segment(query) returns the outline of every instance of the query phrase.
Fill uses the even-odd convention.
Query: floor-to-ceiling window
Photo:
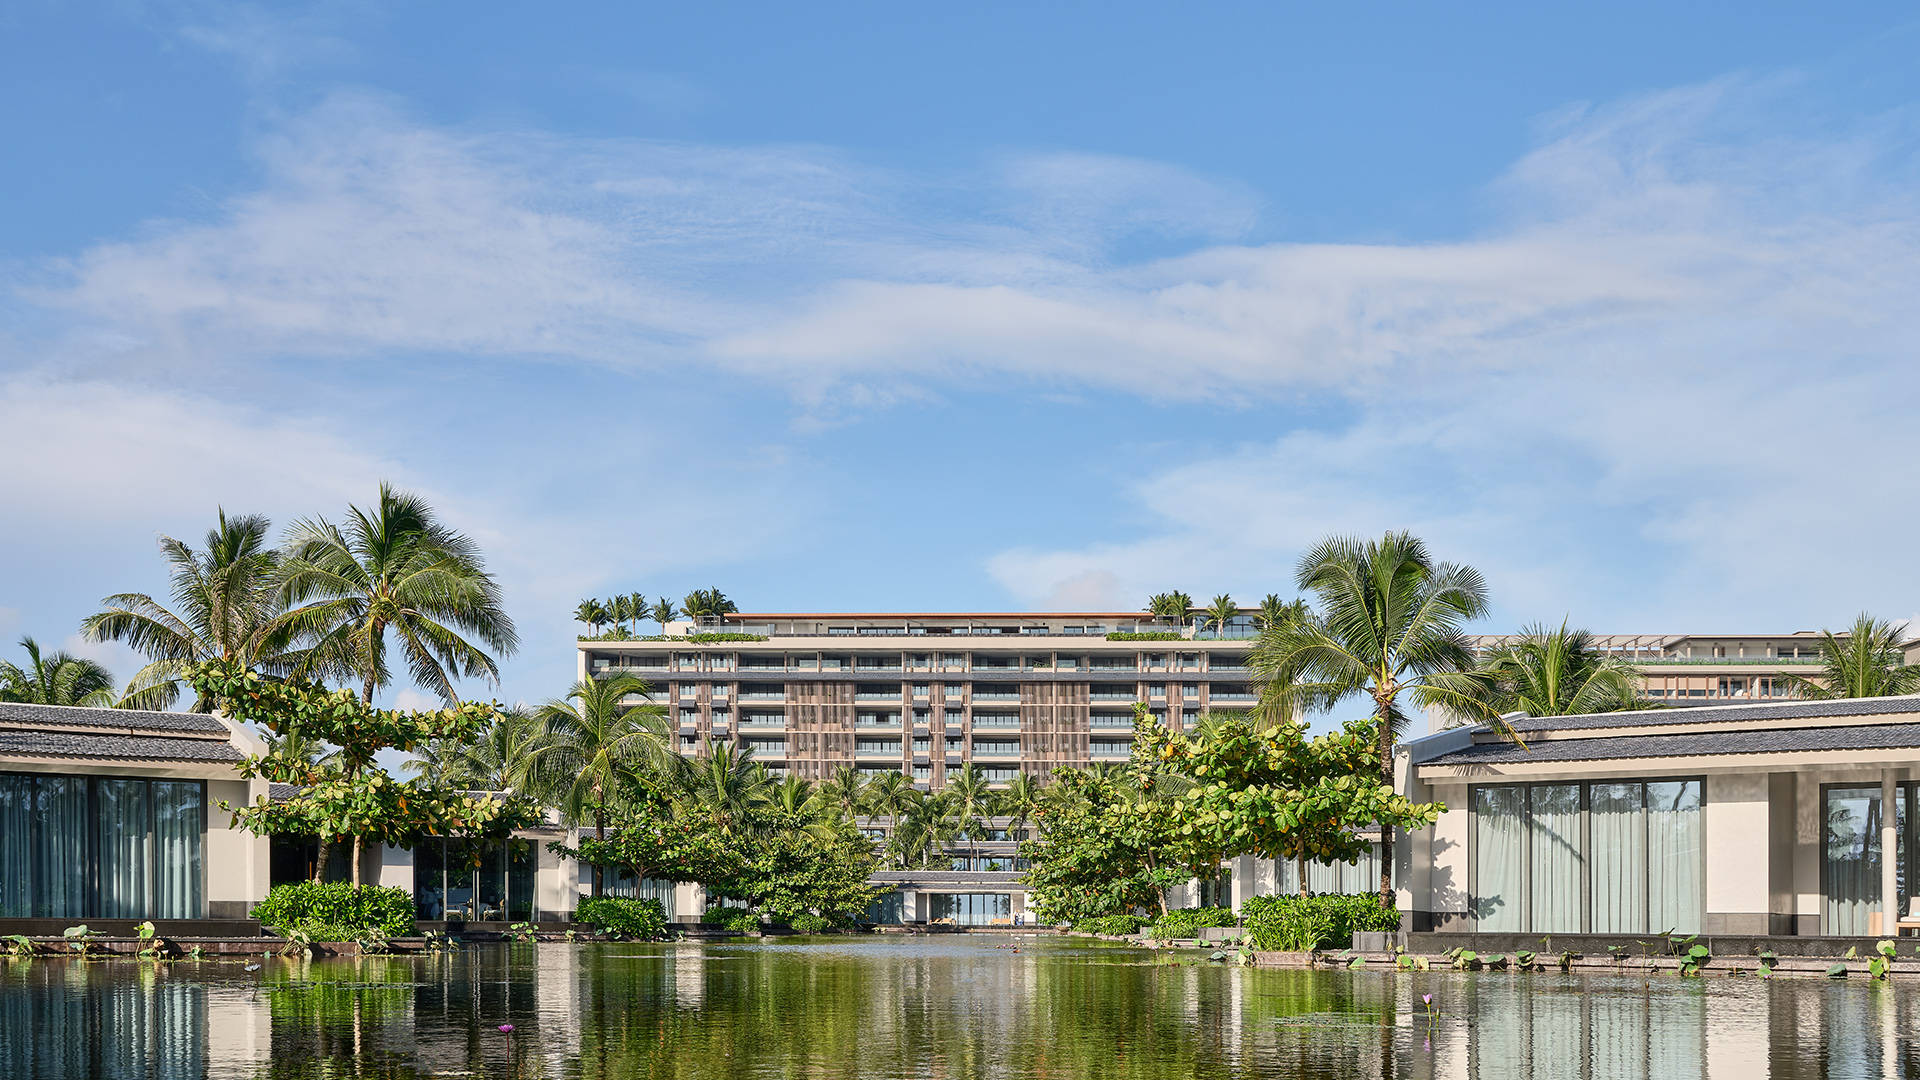
[[[9,773],[0,773],[0,916],[61,918],[76,917],[147,919],[196,918],[204,916],[204,788],[201,782]]]
[[[1377,894],[1379,887],[1378,848],[1370,845],[1365,854],[1355,861],[1329,864],[1309,860],[1306,870],[1307,892],[1327,895],[1350,894]],[[1275,860],[1275,893],[1283,896],[1300,892],[1300,871],[1296,862],[1288,860]]]
[[[1483,932],[1614,933],[1699,932],[1704,912],[1703,780],[1697,779],[1477,786],[1470,792],[1472,907],[1477,929]]]
[[[1822,932],[1831,935],[1862,936],[1881,932],[1877,916],[1881,908],[1881,789],[1877,786],[1831,786],[1824,789],[1823,809],[1824,831],[1824,903]]]
[[[413,848],[414,888],[417,916],[426,921],[456,920],[524,922],[536,917],[534,874],[536,855],[533,843],[525,840],[427,838]]]
[[[927,893],[929,922],[949,921],[957,925],[990,925],[1011,923],[1012,899],[1009,893]]]

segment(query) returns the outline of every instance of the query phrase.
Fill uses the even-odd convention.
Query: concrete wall
[[[1705,871],[1705,905],[1703,929],[1706,934],[1766,934],[1771,926],[1772,882],[1769,860],[1771,795],[1768,773],[1742,772],[1706,777],[1704,817]]]
[[[206,786],[207,801],[203,850],[208,918],[243,919],[254,904],[266,895],[270,878],[269,839],[234,827],[231,814],[218,808],[221,800],[235,806],[245,806],[267,791],[265,781],[229,780],[208,780]]]

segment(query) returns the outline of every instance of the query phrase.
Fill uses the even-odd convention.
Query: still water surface
[[[1022,939],[1015,953],[999,935],[921,939],[800,939],[741,945],[484,946],[438,956],[302,962],[270,959],[254,974],[235,961],[159,964],[41,960],[0,965],[0,1078],[185,1080],[268,1077],[694,1078],[1363,1077],[1721,1078],[1884,1077],[1919,1075],[1920,988],[1862,982],[1502,973],[1409,973],[1240,969],[1073,939]],[[1431,992],[1440,1015],[1428,1020],[1419,999]]]

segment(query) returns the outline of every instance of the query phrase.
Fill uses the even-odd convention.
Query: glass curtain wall
[[[413,851],[414,889],[417,917],[427,921],[447,920],[524,922],[535,918],[535,872],[537,856],[533,842],[509,840],[428,839],[417,844]],[[624,895],[609,887],[608,894]]]
[[[58,918],[198,918],[204,914],[204,787],[200,782],[26,774],[0,774],[0,916]]]
[[[990,925],[1011,923],[1012,899],[1008,893],[933,893],[926,896],[929,902],[929,920],[935,922],[950,922],[957,925]]]
[[[1473,909],[1478,930],[1485,932],[1697,933],[1705,910],[1702,830],[1703,781],[1683,780],[1484,786],[1471,789]]]

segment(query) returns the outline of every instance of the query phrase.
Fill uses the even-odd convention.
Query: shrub
[[[742,932],[751,932],[760,929],[760,921],[758,915],[750,909],[741,907],[715,906],[707,909],[702,918],[703,925]]]
[[[1138,916],[1123,914],[1084,919],[1073,923],[1071,927],[1075,932],[1116,936],[1125,936],[1138,933],[1147,920]]]
[[[831,925],[828,919],[822,916],[808,912],[803,912],[792,917],[789,921],[789,926],[795,933],[808,935],[824,933]]]
[[[1249,898],[1242,903],[1243,922],[1257,949],[1285,951],[1308,951],[1324,948],[1350,948],[1354,932],[1391,932],[1399,930],[1400,916],[1396,909],[1382,907],[1376,894],[1355,895],[1267,896]]]
[[[1114,631],[1106,634],[1106,640],[1113,641],[1174,641],[1183,640],[1183,635],[1176,631],[1149,631],[1145,632],[1133,631]]]
[[[1158,940],[1196,938],[1201,928],[1232,926],[1236,924],[1237,918],[1229,908],[1213,907],[1209,908],[1177,909],[1168,912],[1153,924],[1150,936]]]
[[[371,930],[389,937],[410,935],[414,931],[415,899],[403,888],[365,884],[357,886],[343,882],[302,882],[276,885],[249,915],[283,934],[297,932],[314,941],[356,941]]]
[[[625,940],[648,941],[661,940],[666,937],[666,918],[662,904],[658,899],[606,896],[581,898],[574,914],[575,922],[588,924],[598,933]]]

